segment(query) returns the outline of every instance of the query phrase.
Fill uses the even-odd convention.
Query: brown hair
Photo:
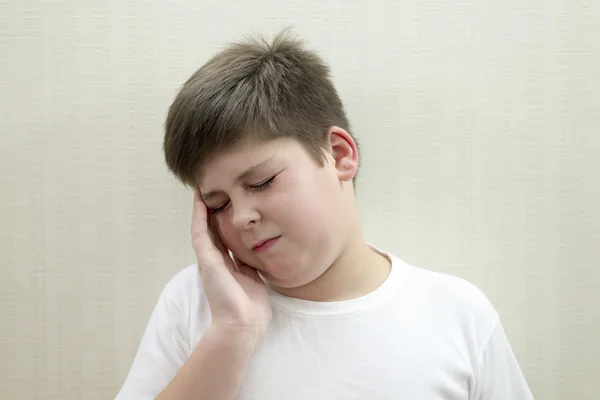
[[[328,66],[314,53],[305,49],[299,40],[292,38],[284,30],[269,44],[263,39],[253,39],[231,45],[212,58],[188,79],[180,90],[168,111],[163,147],[167,166],[180,181],[194,187],[196,170],[211,157],[220,152],[228,150],[251,136],[265,141],[285,137],[296,139],[319,165],[324,165],[325,152],[329,144],[326,130],[332,126],[338,126],[350,132],[350,127],[341,101],[331,80]]]

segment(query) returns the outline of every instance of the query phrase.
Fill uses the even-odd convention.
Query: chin
[[[293,272],[298,270],[290,266],[283,268],[279,263],[275,270],[273,268],[269,268],[269,266],[264,266],[258,270],[260,275],[264,281],[274,286],[285,288],[292,288],[297,286],[296,284],[297,278]]]
[[[289,257],[283,254],[278,255],[262,262],[257,269],[264,281],[274,286],[287,289],[291,289],[301,287],[309,284],[319,278],[328,268],[332,264],[334,257],[330,254],[320,254],[315,258],[314,253],[321,253],[318,250],[311,253],[304,252],[294,257]]]
[[[297,266],[288,266],[287,268],[269,272],[262,270],[259,272],[261,276],[265,281],[273,286],[286,289],[293,289],[307,285],[319,278],[325,271],[305,270],[307,269]]]
[[[294,284],[297,279],[291,272],[290,270],[286,269],[279,268],[275,271],[267,267],[268,268],[260,268],[259,272],[262,278],[267,282],[272,285],[280,287],[287,288],[295,287],[296,285]]]

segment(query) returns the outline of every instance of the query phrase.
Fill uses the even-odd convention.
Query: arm
[[[194,348],[190,348],[189,328],[189,313],[170,294],[177,291],[187,304],[190,294],[185,294],[187,289],[181,284],[183,280],[189,280],[189,275],[182,272],[169,283],[161,295],[148,323],[131,368],[126,380],[115,400],[186,399],[233,399],[238,391],[246,366],[258,346],[264,335],[254,328],[228,327],[212,323],[206,327],[199,342]]]
[[[208,302],[212,324],[208,325],[199,343],[192,351],[189,335],[189,307],[196,285],[188,286],[190,276],[180,274],[164,291],[146,329],[129,375],[123,387],[117,396],[117,400],[153,399],[160,393],[157,399],[203,399],[218,400],[235,399],[247,365],[263,337],[271,318],[271,309],[266,287],[256,270],[229,254],[213,227],[207,223],[207,207],[201,202],[199,190],[195,189],[192,228],[192,243],[197,256],[199,275],[202,288],[198,294]]]
[[[487,342],[483,349],[476,395],[474,399],[481,400],[532,400],[533,398],[508,341],[502,326],[498,319]]]
[[[237,394],[247,365],[260,341],[261,335],[249,331],[245,332],[211,325],[188,360],[168,386],[162,391],[157,400],[175,399],[214,400],[233,400]]]

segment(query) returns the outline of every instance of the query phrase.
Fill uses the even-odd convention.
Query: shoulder
[[[199,272],[198,269],[197,264],[192,264],[182,269],[173,276],[164,287],[163,294],[171,298],[175,298],[188,296],[202,289]]]
[[[496,317],[496,311],[488,298],[480,288],[466,279],[444,273],[436,272],[417,267],[411,267],[412,271],[413,284],[419,287],[427,293],[431,302],[442,302],[450,308],[456,308],[457,310],[475,314],[483,317],[488,316],[494,318]]]
[[[168,282],[165,286],[161,294],[162,301],[170,308],[178,313],[188,323],[193,322],[194,319],[203,317],[202,315],[209,314],[210,310],[204,292],[197,264],[192,264],[184,268],[175,274]]]
[[[493,331],[499,320],[498,313],[489,299],[479,287],[465,279],[448,274],[428,270],[414,266],[408,266],[408,276],[406,282],[405,291],[409,293],[411,303],[418,304],[419,310],[428,316],[440,330],[452,335],[457,334],[464,338],[474,346],[471,350],[479,353]]]

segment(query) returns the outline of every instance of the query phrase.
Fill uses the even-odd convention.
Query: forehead
[[[300,145],[291,139],[273,139],[275,140],[263,141],[255,140],[242,143],[228,150],[217,153],[199,167],[196,176],[196,180],[200,185],[216,178],[223,178],[228,176],[237,175],[244,172],[249,168],[259,164],[266,167],[284,162],[291,159],[297,159],[299,149]]]

